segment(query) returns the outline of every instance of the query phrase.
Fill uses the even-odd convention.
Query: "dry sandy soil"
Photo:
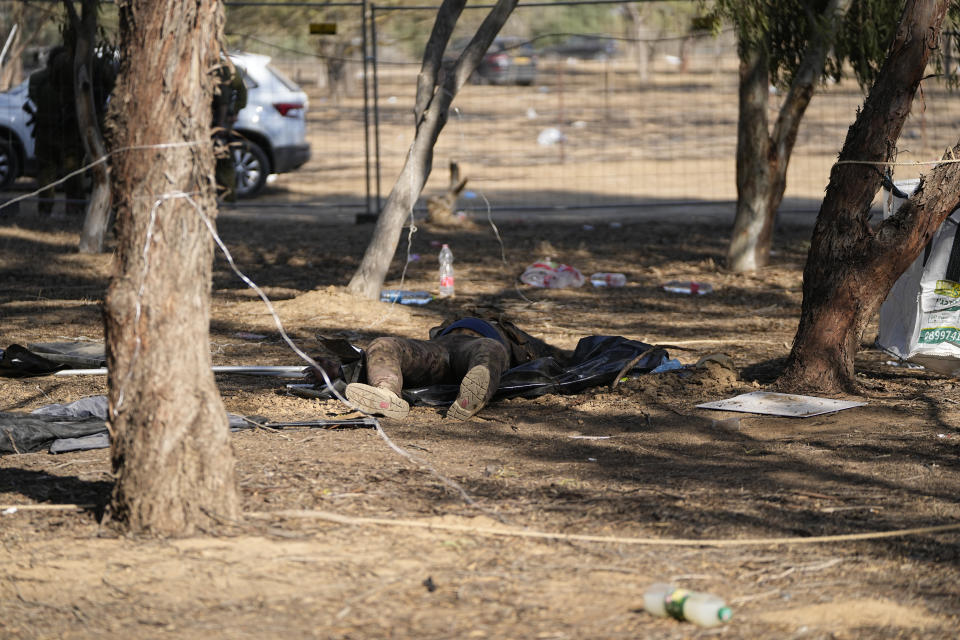
[[[318,335],[346,337],[361,346],[379,334],[421,337],[446,318],[480,308],[502,311],[531,333],[567,349],[588,334],[620,335],[665,347],[686,366],[718,352],[732,359],[733,369],[713,365],[677,374],[648,375],[573,395],[499,401],[466,423],[446,422],[442,409],[415,407],[404,421],[381,420],[385,434],[416,461],[396,453],[375,430],[300,428],[242,431],[233,436],[244,516],[193,539],[167,540],[127,538],[99,522],[112,485],[108,450],[0,456],[0,638],[640,638],[953,638],[960,613],[960,530],[928,531],[931,526],[960,525],[959,400],[953,380],[888,364],[889,357],[870,349],[875,325],[857,362],[865,406],[814,418],[794,419],[701,410],[695,405],[763,388],[776,377],[795,331],[811,216],[786,217],[778,232],[773,266],[751,276],[737,276],[720,269],[731,214],[709,217],[677,206],[630,213],[598,208],[565,215],[497,213],[502,246],[481,213],[473,230],[443,231],[424,225],[402,242],[386,286],[435,290],[438,242],[448,242],[456,253],[457,297],[416,308],[352,299],[342,289],[359,262],[372,228],[333,208],[272,208],[271,200],[362,199],[362,144],[350,143],[351,156],[335,157],[320,150],[360,126],[312,97],[316,159],[304,171],[280,178],[255,205],[222,211],[218,228],[241,269],[269,293],[291,338],[309,353]],[[528,98],[546,115],[556,98],[512,89],[490,103],[514,115],[469,139],[460,129],[481,106],[466,100],[439,153],[431,194],[446,184],[445,160],[461,151],[473,187],[500,205],[515,196],[600,202],[618,188],[598,176],[656,176],[644,184],[668,201],[678,197],[677,175],[689,184],[689,166],[632,142],[679,130],[672,112],[698,101],[663,97],[658,122],[641,121],[646,102],[631,112],[638,128],[616,150],[613,139],[570,141],[567,168],[510,146],[514,138],[534,138],[542,125],[524,115]],[[0,210],[0,347],[46,341],[102,341],[101,307],[112,257],[76,254],[79,220],[41,220],[29,202],[18,211]],[[300,365],[262,304],[218,256],[215,266],[210,347],[215,364]],[[341,405],[291,395],[279,378],[217,376],[228,411],[292,422],[351,416]],[[733,621],[712,630],[643,613],[643,588],[658,580],[719,594],[733,606]],[[104,377],[0,379],[0,411],[23,411],[106,392]],[[534,290],[516,283],[525,265],[549,255],[589,272],[624,271],[629,283],[620,289]],[[386,157],[400,158],[410,121],[384,113]],[[715,292],[696,297],[666,293],[660,286],[671,278],[710,282]],[[731,169],[730,144],[703,147],[724,152],[705,160]],[[849,540],[828,537],[904,531],[910,534]],[[569,100],[563,105],[569,117],[593,122]]]
[[[502,310],[534,334],[566,348],[588,333],[621,335],[662,346],[687,366],[714,352],[727,354],[735,368],[709,366],[683,378],[673,374],[648,375],[574,395],[500,401],[465,423],[446,422],[441,409],[415,407],[404,421],[381,420],[386,435],[418,461],[396,454],[374,430],[297,428],[237,432],[233,437],[244,516],[192,539],[166,540],[127,538],[98,522],[112,485],[108,450],[0,457],[0,636],[7,638],[165,637],[478,638],[941,638],[954,637],[960,611],[957,530],[855,540],[820,538],[958,524],[960,477],[956,454],[960,419],[954,381],[887,364],[888,357],[866,348],[857,362],[866,406],[804,420],[702,410],[694,405],[762,388],[775,377],[795,328],[810,223],[781,225],[773,266],[749,277],[720,270],[729,220],[692,224],[642,221],[623,214],[612,227],[605,220],[547,225],[501,220],[502,248],[482,218],[475,230],[443,231],[422,226],[413,236],[403,288],[434,289],[437,241],[450,242],[456,257],[458,296],[417,308],[355,300],[342,291],[365,246],[371,227],[303,213],[224,211],[218,226],[240,267],[271,296],[290,336],[309,352],[318,335],[346,337],[361,345],[377,335],[421,336],[446,317],[480,307]],[[0,222],[0,310],[4,344],[62,340],[102,340],[101,304],[112,258],[76,254],[78,220],[39,220],[29,204]],[[262,305],[219,258],[215,266],[210,348],[216,364],[298,364]],[[218,380],[228,411],[278,420],[307,420],[347,415],[339,404],[289,395],[282,379],[220,375]],[[642,590],[656,580],[721,594],[734,607],[732,622],[710,630],[642,612]],[[103,377],[0,379],[0,411],[20,411],[106,392]],[[524,265],[547,254],[590,272],[624,271],[629,285],[621,289],[535,290],[515,284]],[[697,297],[666,293],[660,284],[676,277],[712,283],[714,293]],[[387,286],[398,286],[406,248],[401,247]],[[358,520],[331,522],[320,511]],[[491,535],[489,528],[531,535]],[[444,483],[457,482],[470,500]]]

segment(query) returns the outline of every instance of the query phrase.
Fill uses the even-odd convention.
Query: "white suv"
[[[233,129],[240,142],[232,146],[237,175],[237,196],[250,197],[257,194],[263,187],[269,174],[290,172],[304,165],[310,158],[310,148],[306,138],[306,124],[307,96],[297,85],[272,66],[268,56],[248,53],[231,53],[230,58],[237,67],[242,70],[247,91],[247,104],[239,113]]]
[[[268,56],[239,52],[230,54],[231,61],[242,70],[247,91],[247,104],[240,112],[233,128],[236,140],[231,146],[236,167],[237,183],[236,193],[240,197],[253,197],[261,191],[269,174],[290,172],[304,165],[310,158],[310,147],[306,139],[305,116],[308,104],[307,96],[296,84],[270,65]],[[0,188],[5,188],[21,175],[35,175],[34,141],[24,106],[28,103],[27,80],[9,91],[0,94]]]

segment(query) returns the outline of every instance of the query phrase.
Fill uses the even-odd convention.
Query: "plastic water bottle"
[[[644,609],[654,615],[662,617],[670,616],[678,620],[685,620],[704,627],[714,626],[730,620],[732,616],[731,610],[722,598],[711,594],[687,590],[663,583],[657,583],[649,587],[644,594]]]
[[[453,265],[453,256],[452,252],[447,244],[443,244],[439,256],[439,277],[440,281],[439,290],[439,297],[453,297],[455,294],[455,283]]]
[[[595,287],[623,287],[626,283],[626,278],[624,274],[620,273],[611,273],[602,272],[592,274],[590,278],[591,284]]]
[[[699,295],[710,294],[713,290],[711,285],[707,283],[703,283],[692,281],[671,281],[663,284],[663,288],[666,292]]]
[[[390,289],[381,290],[380,302],[396,303],[408,305],[423,305],[432,301],[433,297],[428,291],[417,291]]]

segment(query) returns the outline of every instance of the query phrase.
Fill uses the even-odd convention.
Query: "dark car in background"
[[[512,85],[530,86],[535,82],[537,74],[537,54],[528,40],[522,38],[505,36],[496,38],[487,51],[477,69],[470,79],[473,84]],[[450,70],[469,42],[469,38],[454,43],[444,61],[444,67]]]
[[[500,37],[495,39],[488,50],[472,79],[474,82],[501,85],[513,84],[527,86],[531,85],[536,81],[537,67],[537,55],[529,41],[521,38]]]
[[[585,34],[575,34],[558,43],[546,47],[543,51],[544,55],[561,58],[574,58],[590,60],[597,60],[610,59],[617,56],[618,50],[615,40],[605,36]]]

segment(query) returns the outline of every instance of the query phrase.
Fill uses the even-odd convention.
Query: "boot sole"
[[[345,394],[347,398],[364,412],[397,419],[406,417],[409,411],[409,404],[388,390],[361,383],[353,383],[346,386]]]
[[[457,398],[448,410],[446,417],[457,420],[466,420],[476,414],[483,406],[490,384],[490,372],[485,366],[479,365],[469,370],[462,380],[459,393]]]

